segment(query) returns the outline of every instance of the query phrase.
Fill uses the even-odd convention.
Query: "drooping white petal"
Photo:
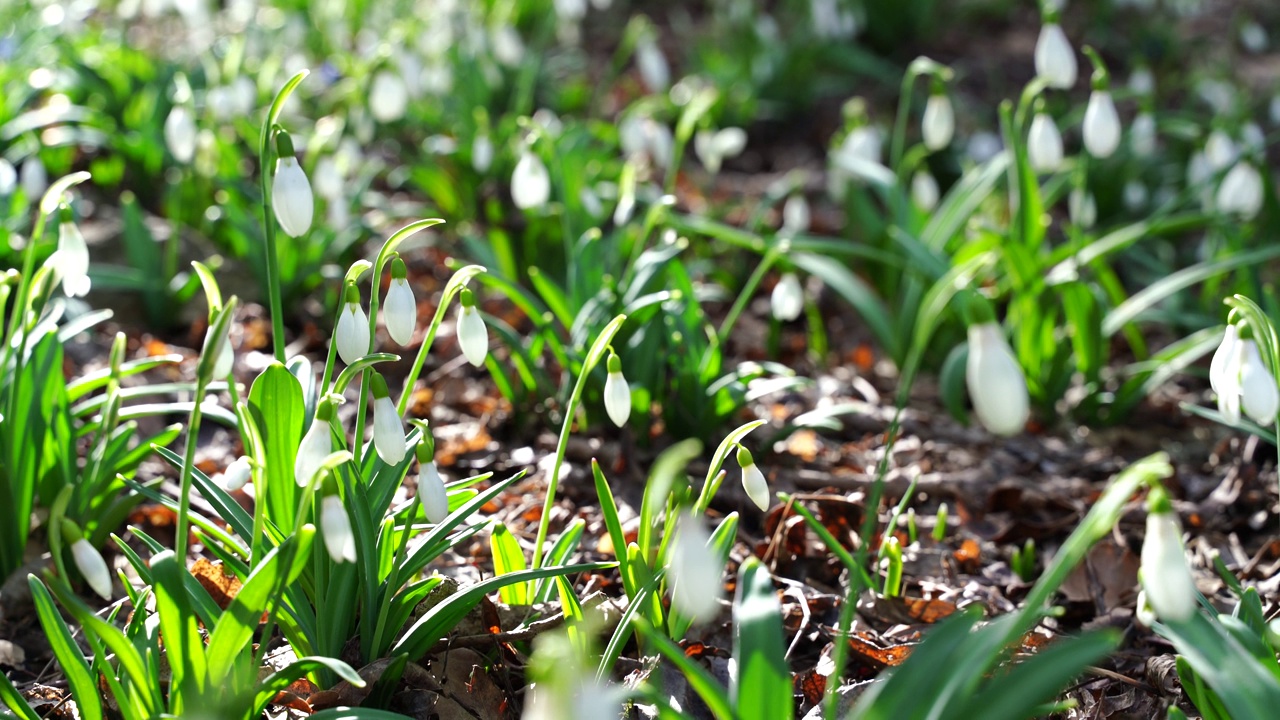
[[[809,230],[811,219],[809,204],[803,195],[793,195],[787,199],[783,207],[782,214],[783,219],[782,232],[791,234],[805,232]]]
[[[1235,143],[1227,133],[1220,129],[1214,129],[1210,134],[1206,142],[1204,153],[1211,174],[1221,171],[1235,163],[1239,156],[1239,150]]]
[[[420,468],[417,490],[426,518],[433,523],[441,523],[449,514],[449,503],[445,486],[435,462],[431,461],[423,464]]]
[[[623,377],[621,372],[611,372],[604,379],[604,409],[613,423],[619,427],[627,424],[627,420],[631,417],[631,386],[627,384],[627,379]]]
[[[472,166],[475,171],[482,174],[487,172],[491,166],[494,156],[494,147],[491,138],[486,134],[480,134],[475,137],[472,146]]]
[[[340,314],[335,333],[335,341],[337,345],[338,354],[345,364],[350,365],[360,358],[368,354],[370,345],[370,337],[367,317],[359,303],[344,303],[344,308]]]
[[[85,539],[81,538],[73,543],[71,549],[75,565],[90,587],[96,593],[104,599],[109,601],[112,596],[112,584],[110,572],[101,554]]]
[[[1217,385],[1218,401],[1218,409],[1228,424],[1237,424],[1240,419],[1241,386],[1240,381],[1245,351],[1244,341],[1237,338],[1226,350],[1227,354],[1222,366]]]
[[[1246,220],[1253,219],[1260,212],[1264,198],[1264,193],[1261,175],[1251,163],[1242,160],[1235,165],[1223,179],[1216,195],[1216,206],[1220,212],[1237,215]]]
[[[920,209],[928,212],[936,208],[940,198],[940,190],[936,179],[926,170],[916,171],[912,179],[912,200]]]
[[[278,158],[272,185],[272,203],[274,212],[282,230],[291,237],[299,237],[308,232],[312,223],[314,208],[314,199],[308,178],[294,156]]]
[[[520,67],[525,54],[525,47],[521,38],[515,27],[509,24],[503,23],[494,28],[491,34],[491,41],[494,57],[498,62],[508,67]]]
[[[397,74],[383,69],[374,76],[369,93],[370,110],[376,120],[382,123],[392,123],[404,117],[408,103],[408,91],[404,80]]]
[[[1033,170],[1042,173],[1056,172],[1061,166],[1064,154],[1062,137],[1052,117],[1043,112],[1036,114],[1032,121],[1028,135],[1028,158]]]
[[[850,157],[870,162],[880,163],[883,140],[878,129],[873,126],[862,126],[852,129],[840,146],[840,152]]]
[[[1046,23],[1042,27],[1035,49],[1035,65],[1037,76],[1043,78],[1049,87],[1064,89],[1072,87],[1077,80],[1077,61],[1072,47],[1060,25],[1056,23]]]
[[[321,505],[320,528],[328,552],[335,563],[357,562],[355,540],[349,517],[340,497],[336,494],[323,497]]]
[[[719,608],[719,600],[723,592],[722,574],[723,568],[713,550],[708,545],[710,538],[699,517],[685,514],[677,522],[676,534],[668,553],[668,577],[670,581],[672,606],[685,616],[703,622],[712,619]]]
[[[90,261],[87,245],[83,236],[76,225],[71,222],[62,222],[59,226],[59,236],[57,252],[58,258],[57,264],[64,292],[68,297],[82,297],[90,291],[91,283],[88,273]]]
[[[770,300],[772,315],[781,322],[791,322],[798,318],[803,310],[804,302],[803,288],[797,275],[791,271],[782,275],[772,292]]]
[[[193,116],[185,106],[177,105],[172,108],[165,121],[164,134],[166,144],[174,158],[179,162],[184,164],[190,162],[194,156],[196,145],[197,129]]]
[[[1086,111],[1082,130],[1085,147],[1092,156],[1099,158],[1105,158],[1111,156],[1119,146],[1121,135],[1121,128],[1119,116],[1110,93],[1104,90],[1095,90],[1091,95]]]
[[[329,423],[318,418],[313,421],[301,442],[295,460],[295,479],[298,485],[304,487],[310,483],[324,460],[332,451],[332,439]]]
[[[487,329],[483,320],[474,306],[470,307],[462,306],[459,312],[456,331],[459,344],[464,355],[473,366],[478,367],[483,364],[487,356],[489,341]]]
[[[416,327],[417,319],[417,305],[411,288],[405,278],[394,278],[391,282],[386,295],[384,307],[384,320],[389,334],[396,343],[402,346],[409,345]]]
[[[1195,613],[1197,604],[1195,584],[1188,567],[1181,539],[1182,531],[1176,513],[1148,513],[1146,531],[1141,554],[1142,586],[1145,591],[1147,600],[1159,619],[1169,622],[1185,621]]]
[[[1214,392],[1222,392],[1222,384],[1227,372],[1227,363],[1234,351],[1235,345],[1240,339],[1240,330],[1234,325],[1228,325],[1222,337],[1222,344],[1218,345],[1218,349],[1213,351],[1213,359],[1209,363],[1209,387],[1213,388]]]
[[[770,504],[770,499],[767,481],[763,473],[754,462],[742,468],[742,481],[743,487],[750,500],[762,511],[767,511]]]
[[[222,486],[226,491],[231,492],[242,489],[248,482],[251,478],[251,467],[247,457],[241,456],[236,459],[227,467],[222,476]]]
[[[539,157],[531,152],[525,151],[521,155],[513,172],[511,184],[511,193],[514,204],[519,208],[525,210],[545,205],[550,197],[550,177],[547,169]]]
[[[1084,229],[1092,228],[1096,221],[1097,212],[1096,201],[1093,195],[1084,188],[1074,188],[1068,196],[1068,209],[1070,218],[1073,223]]]
[[[407,451],[402,420],[394,402],[390,397],[375,398],[373,405],[374,415],[374,444],[380,458],[388,465],[398,465],[404,458]]]
[[[1029,417],[1029,397],[1023,372],[1007,343],[999,325],[993,322],[970,325],[969,330],[969,351],[966,369],[966,383],[975,413],[983,426],[993,433],[1001,435],[1014,435],[1024,428]]]
[[[1133,153],[1141,157],[1150,157],[1156,150],[1157,131],[1155,117],[1150,112],[1142,112],[1135,117],[1130,129],[1130,146]]]
[[[1257,423],[1265,427],[1273,423],[1280,408],[1280,390],[1275,379],[1267,368],[1260,354],[1256,341],[1249,339],[1242,341],[1244,345],[1244,356],[1240,374],[1240,384],[1242,403],[1245,414]]]
[[[927,101],[922,120],[922,135],[925,146],[932,151],[937,151],[949,145],[954,135],[955,123],[954,111],[949,97],[945,94],[931,94]]]

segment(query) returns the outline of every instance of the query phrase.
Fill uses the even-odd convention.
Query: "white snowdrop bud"
[[[29,202],[38,202],[48,187],[48,181],[47,170],[38,155],[32,155],[23,162],[19,174],[19,181]]]
[[[877,128],[868,125],[854,128],[844,139],[839,152],[854,158],[870,162],[880,163],[882,148],[882,138]]]
[[[110,572],[101,554],[85,538],[81,538],[72,543],[71,549],[75,565],[90,587],[96,593],[105,600],[110,601],[112,596],[112,584]]]
[[[331,559],[336,563],[357,562],[355,539],[348,514],[341,498],[336,494],[325,495],[321,502],[320,530]]]
[[[373,421],[374,443],[377,453],[384,463],[393,466],[398,465],[405,457],[407,452],[404,429],[400,414],[395,403],[390,397],[386,382],[379,373],[374,372],[371,376],[371,388],[374,399],[373,406]]]
[[[1090,96],[1083,123],[1083,137],[1085,146],[1091,155],[1098,158],[1110,157],[1118,147],[1121,137],[1121,129],[1120,120],[1113,100],[1108,90],[1094,90]]]
[[[360,358],[368,354],[371,343],[368,319],[361,306],[359,292],[356,288],[354,282],[348,282],[345,294],[345,300],[336,326],[334,343],[336,343],[339,356],[345,364],[350,365]]]
[[[392,261],[392,278],[385,297],[384,308],[384,319],[389,335],[399,345],[406,346],[410,343],[417,324],[417,307],[413,292],[407,280],[407,269],[401,258],[397,257]]]
[[[309,231],[314,213],[314,200],[310,184],[305,173],[297,162],[289,135],[282,131],[276,135],[278,155],[272,185],[272,203],[274,212],[282,230],[291,237],[300,237]]]
[[[737,459],[742,471],[742,481],[743,487],[750,500],[762,511],[767,511],[770,505],[770,499],[767,482],[762,472],[755,463],[750,452],[744,446],[738,445]]]
[[[1148,157],[1154,154],[1156,147],[1157,130],[1154,116],[1148,112],[1142,112],[1135,117],[1130,129],[1130,149],[1136,155],[1142,157]]]
[[[475,137],[472,146],[472,166],[475,171],[482,174],[487,173],[492,164],[495,152],[493,142],[487,133],[482,132]]]
[[[314,171],[314,191],[321,197],[333,202],[341,199],[343,194],[344,177],[338,166],[338,162],[335,156],[324,156],[317,161]]]
[[[234,354],[230,337],[223,337],[220,345],[217,349],[218,356],[213,368],[213,379],[225,379],[231,374],[234,362]],[[206,330],[202,352],[209,352],[214,350],[215,340],[213,333],[215,328],[211,325]]]
[[[1257,423],[1265,427],[1275,422],[1277,413],[1280,409],[1280,391],[1274,378],[1262,358],[1256,341],[1252,339],[1241,340],[1243,348],[1239,379],[1242,406],[1245,414]]]
[[[325,399],[320,402],[311,425],[301,441],[295,458],[295,481],[302,488],[310,484],[325,458],[332,454],[332,438],[330,425],[334,410],[332,400]]]
[[[1131,92],[1139,96],[1147,96],[1153,94],[1155,90],[1155,78],[1150,68],[1144,66],[1135,69],[1129,77],[1128,82],[1128,86]]]
[[[782,212],[783,221],[782,226],[782,232],[789,234],[808,232],[811,222],[810,208],[805,196],[797,194],[788,198],[783,207]]]
[[[1257,21],[1250,20],[1241,25],[1239,32],[1241,44],[1248,52],[1256,54],[1265,51],[1268,45],[1268,38],[1266,30]]]
[[[966,384],[977,418],[990,432],[1000,435],[1014,435],[1025,427],[1030,412],[1028,391],[1023,371],[1012,352],[999,325],[992,321],[972,324],[968,328],[969,348],[966,369]]]
[[[87,295],[91,287],[91,281],[88,275],[90,260],[88,249],[84,237],[72,221],[60,222],[56,264],[56,271],[60,276],[63,289],[67,297],[81,297]]]
[[[177,105],[172,108],[166,119],[164,127],[164,135],[167,147],[178,162],[185,164],[190,162],[194,156],[196,146],[197,128],[192,114],[185,106]]]
[[[470,290],[464,288],[460,295],[460,308],[457,320],[456,332],[459,344],[464,355],[473,366],[478,367],[484,363],[487,356],[489,343],[487,328],[475,305],[474,296]]]
[[[931,94],[926,104],[922,120],[922,135],[925,146],[932,151],[938,151],[949,145],[954,135],[955,123],[954,111],[949,97],[944,92],[936,92]]]
[[[635,53],[635,59],[638,70],[645,85],[651,92],[663,92],[670,86],[670,70],[667,60],[651,35],[645,34],[637,43]]]
[[[1182,541],[1182,529],[1177,515],[1164,491],[1156,488],[1149,495],[1146,531],[1141,554],[1141,583],[1148,602],[1158,618],[1166,622],[1182,622],[1190,619],[1196,611],[1197,591],[1187,563]]]
[[[1037,76],[1043,78],[1049,87],[1063,89],[1070,88],[1076,83],[1078,68],[1073,48],[1059,24],[1055,23],[1047,23],[1043,25],[1035,47],[1035,65]]]
[[[404,118],[408,103],[408,91],[404,81],[399,75],[390,71],[384,70],[375,74],[370,87],[369,96],[370,110],[376,121],[383,123],[391,123]]]
[[[698,132],[694,139],[695,152],[707,170],[713,174],[718,173],[724,159],[737,156],[744,150],[747,142],[747,136],[744,130],[735,126],[717,131],[703,130]]]
[[[425,515],[429,522],[437,524],[443,521],[449,515],[449,502],[445,486],[436,464],[432,459],[420,465],[417,491],[420,498]]]
[[[1237,215],[1249,221],[1258,215],[1263,203],[1263,189],[1262,178],[1259,172],[1251,163],[1241,160],[1227,174],[1219,187],[1216,197],[1216,206],[1220,212]]]
[[[606,412],[613,423],[619,427],[625,426],[632,410],[631,394],[629,386],[621,371],[621,365],[620,358],[611,350],[607,360],[607,375],[603,395]]]
[[[667,576],[670,582],[672,607],[696,622],[705,622],[713,618],[719,609],[719,599],[723,596],[722,565],[713,549],[709,547],[710,538],[700,517],[687,513],[677,520],[675,534],[667,556]]]
[[[0,197],[7,197],[12,194],[17,185],[18,180],[17,176],[17,172],[13,165],[6,159],[0,158]]]
[[[537,155],[526,149],[522,153],[512,174],[511,193],[514,204],[519,208],[525,210],[545,205],[550,197],[550,178],[548,170]]]
[[[1214,129],[1210,134],[1206,142],[1204,153],[1211,174],[1219,172],[1234,164],[1239,156],[1239,151],[1235,143],[1227,133],[1220,129]]]
[[[1064,154],[1062,137],[1052,117],[1043,112],[1037,112],[1033,119],[1028,133],[1028,158],[1033,170],[1042,173],[1056,172],[1061,166]]]
[[[940,191],[937,181],[928,170],[922,169],[915,173],[912,180],[912,199],[921,210],[928,212],[936,208],[940,198]]]
[[[1093,194],[1082,188],[1074,188],[1068,196],[1068,210],[1071,221],[1082,229],[1091,229],[1096,222],[1097,212],[1096,202]]]
[[[251,466],[247,456],[239,456],[225,470],[222,475],[222,487],[229,492],[233,492],[243,488],[251,478]]]
[[[773,317],[781,322],[791,322],[798,318],[803,310],[804,302],[804,295],[802,286],[798,277],[794,272],[786,272],[781,277],[771,293],[770,304]]]

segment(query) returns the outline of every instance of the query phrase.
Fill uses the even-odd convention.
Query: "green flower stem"
[[[207,389],[207,380],[199,377],[193,399],[193,404],[187,428],[187,435],[184,450],[182,467],[180,473],[180,496],[177,517],[177,530],[175,540],[175,555],[182,567],[186,568],[186,553],[189,530],[190,494],[194,464],[194,459],[202,416],[202,401]]]
[[[548,478],[548,486],[535,542],[532,570],[542,568],[543,552],[559,479],[559,475],[567,448],[568,440],[587,380],[595,366],[602,360],[614,336],[626,319],[626,315],[619,315],[610,322],[596,339],[586,357],[564,412],[564,417],[557,447],[555,459]]]
[[[469,265],[457,270],[444,289],[434,317],[412,366],[410,373],[406,376],[397,408],[398,413],[403,417],[407,411],[413,388],[420,374],[439,327],[443,321],[446,310],[453,299],[463,288],[471,278],[487,271],[483,266]]]
[[[269,178],[275,158],[275,148],[272,142],[273,128],[287,98],[300,82],[310,73],[304,69],[293,76],[281,89],[274,99],[261,127],[259,147],[259,168],[264,227],[268,293],[272,323],[274,355],[279,362],[285,363],[285,341],[280,283],[279,257],[276,239],[276,224],[272,208]]]
[[[912,88],[917,77],[924,75],[931,75],[948,80],[951,74],[950,69],[922,55],[911,63],[904,74],[891,144],[890,161],[891,170],[899,167],[905,147],[907,126],[912,98]]]
[[[769,247],[759,264],[748,279],[731,307],[717,332],[717,340],[722,344],[730,332],[766,274],[778,258],[780,253],[787,251],[780,246],[775,245]]]

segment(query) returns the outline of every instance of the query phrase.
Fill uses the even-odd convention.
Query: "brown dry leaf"
[[[282,691],[277,693],[271,702],[277,706],[299,711],[307,715],[313,714],[315,711],[311,704],[293,692],[286,691]]]
[[[139,506],[132,511],[129,517],[129,524],[147,528],[170,527],[176,525],[176,512],[158,503],[147,503]]]
[[[917,622],[929,624],[935,623],[953,614],[957,609],[956,604],[945,600],[904,597],[894,599],[902,608],[908,617]]]
[[[240,580],[234,576],[226,573],[221,563],[215,564],[202,557],[197,560],[190,568],[191,573],[221,609],[226,610],[230,603],[240,591],[242,584]]]
[[[875,361],[875,353],[873,348],[866,344],[860,344],[851,352],[849,359],[858,370],[865,373],[869,371],[874,367]]]
[[[434,398],[434,391],[429,387],[416,387],[411,395],[409,409],[409,413],[414,417],[423,418],[429,416],[431,403]]]
[[[792,434],[787,443],[786,451],[808,463],[815,462],[821,448],[817,433],[808,429],[802,429]]]
[[[166,343],[160,340],[153,338],[149,338],[144,341],[142,349],[146,356],[151,357],[155,357],[173,353],[173,349]]]
[[[607,533],[602,534],[595,547],[595,551],[599,553],[612,556],[616,554],[616,550],[613,543],[611,534]]]
[[[793,688],[795,693],[803,697],[805,703],[811,706],[816,706],[822,701],[826,685],[826,679],[815,670],[810,670],[805,672],[796,674],[793,679]]]
[[[859,633],[849,637],[849,647],[853,653],[852,659],[860,661],[878,671],[888,667],[894,667],[901,664],[910,655],[916,643],[894,645],[886,647],[882,647],[870,640],[866,634]]]
[[[460,455],[485,450],[492,442],[492,438],[485,427],[477,423],[474,428],[474,432],[465,437],[452,437],[444,440],[437,448],[435,458],[440,467],[449,467],[455,464]]]
[[[953,557],[962,571],[966,573],[978,573],[981,569],[981,551],[978,542],[971,538],[967,538],[962,541],[961,546],[953,552]]]

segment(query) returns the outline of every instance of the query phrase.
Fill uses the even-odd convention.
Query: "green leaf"
[[[12,714],[11,717],[15,717],[21,720],[41,720],[40,716],[33,710],[13,685],[6,674],[0,672],[0,703],[4,704]],[[0,716],[4,716],[4,711],[0,708]]]
[[[686,656],[682,649],[646,623],[638,620],[635,625],[639,633],[663,656],[680,670],[690,685],[705,703],[716,720],[737,720],[728,695],[709,672]]]
[[[28,583],[36,612],[52,652],[66,678],[70,690],[75,700],[81,717],[87,720],[101,720],[104,715],[95,677],[80,649],[76,644],[66,623],[58,612],[53,599],[46,587],[35,575],[28,575]]]
[[[592,462],[593,477],[602,514],[609,535],[613,545],[614,554],[618,561],[620,573],[624,583],[624,588],[628,597],[634,602],[639,588],[630,585],[630,575],[627,570],[626,548],[627,544],[613,494],[597,460],[593,457]]]
[[[283,364],[272,363],[254,381],[249,392],[249,404],[251,415],[263,439],[263,492],[267,517],[285,532],[294,527],[298,491],[294,473],[294,467],[297,448],[302,436],[304,403],[301,386],[293,375]]]
[[[205,649],[195,614],[192,610],[183,576],[190,574],[180,564],[172,551],[166,550],[153,557],[151,562],[157,610],[160,620],[160,626],[172,674],[169,698],[169,709],[176,715],[191,713],[205,690],[207,681]]]
[[[772,580],[766,568],[753,556],[741,565],[733,613],[735,626],[733,655],[738,665],[738,671],[730,690],[734,708],[740,720],[788,720],[793,717],[792,682],[785,656],[781,609]]]
[[[518,541],[510,532],[504,523],[494,523],[491,533],[490,544],[493,556],[495,575],[499,577],[526,570],[527,565]],[[501,587],[500,594],[502,601],[510,605],[525,606],[531,604],[527,585],[518,584]]]

